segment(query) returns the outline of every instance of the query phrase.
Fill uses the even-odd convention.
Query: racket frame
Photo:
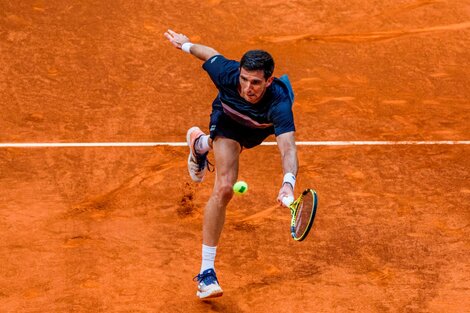
[[[297,241],[301,241],[305,239],[309,232],[313,224],[315,218],[318,202],[318,197],[316,191],[312,189],[305,189],[302,193],[294,202],[289,205],[291,212],[291,234],[293,239]],[[303,199],[308,193],[312,193],[313,201],[313,208],[310,214],[306,229],[304,231],[300,237],[296,237],[295,232],[296,224],[296,220],[298,212],[298,208]]]

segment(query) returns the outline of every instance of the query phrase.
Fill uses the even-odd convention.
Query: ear
[[[274,79],[274,76],[271,76],[271,77],[267,79],[267,82],[266,87],[269,87],[272,83]]]

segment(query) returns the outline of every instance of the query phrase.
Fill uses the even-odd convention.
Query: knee
[[[229,202],[233,196],[233,194],[234,194],[232,185],[228,183],[222,183],[217,185],[215,191],[216,195],[220,198],[222,202]]]

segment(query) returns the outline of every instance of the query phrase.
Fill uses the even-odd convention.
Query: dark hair
[[[261,50],[251,50],[246,52],[241,59],[240,64],[240,68],[244,68],[246,70],[250,71],[263,70],[264,74],[264,78],[267,79],[272,76],[274,69],[274,61],[272,57],[268,52]]]

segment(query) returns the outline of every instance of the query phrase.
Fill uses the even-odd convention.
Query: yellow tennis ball
[[[243,194],[247,192],[248,188],[248,186],[246,182],[242,181],[237,181],[233,186],[233,190],[235,194]]]

